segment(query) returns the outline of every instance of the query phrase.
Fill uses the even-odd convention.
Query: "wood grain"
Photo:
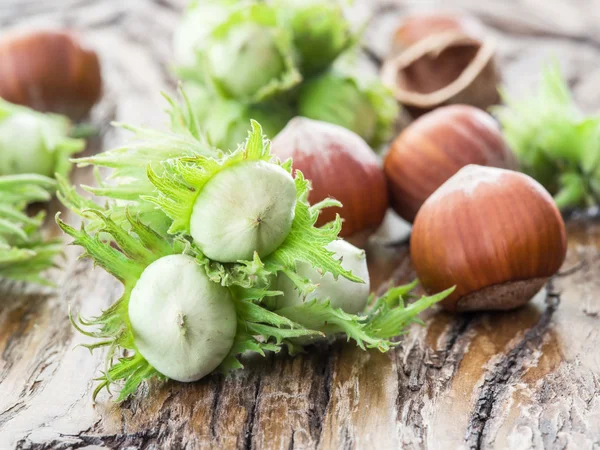
[[[600,221],[582,214],[569,220],[569,252],[561,274],[530,305],[512,312],[454,316],[438,310],[425,314],[426,327],[413,326],[396,351],[385,354],[361,351],[351,344],[339,342],[296,357],[282,354],[244,360],[246,368],[229,377],[211,376],[193,384],[153,383],[119,406],[104,394],[92,405],[93,378],[103,367],[103,356],[75,346],[87,340],[72,330],[67,317],[68,305],[85,315],[93,315],[119,297],[120,287],[112,278],[86,260],[76,260],[80,249],[68,247],[61,269],[52,274],[59,287],[50,291],[4,283],[0,290],[0,448],[41,449],[114,448],[225,448],[254,449],[405,448],[409,449],[488,448],[600,449]],[[106,126],[110,119],[159,126],[165,125],[164,104],[158,91],[173,89],[174,81],[169,74],[171,33],[184,6],[184,0],[65,0],[57,3],[40,0],[12,0],[0,3],[0,33],[17,28],[63,26],[77,29],[102,56],[106,95],[91,119],[103,130],[101,137],[91,141],[87,152],[96,152],[119,143],[125,137]],[[471,0],[404,2],[356,0],[351,11],[358,21],[374,16],[364,38],[372,61],[381,58],[387,50],[387,37],[399,15],[421,6],[469,10],[480,17],[499,40],[503,76],[510,92],[521,93],[538,80],[540,65],[553,54],[560,61],[580,104],[588,111],[600,109],[600,41],[596,32],[600,25],[599,8],[590,8],[592,1],[579,0],[486,2]],[[374,287],[414,278],[406,244],[387,245],[380,239],[368,251]],[[91,183],[91,172],[78,169],[73,181]],[[48,234],[59,234],[49,222]]]

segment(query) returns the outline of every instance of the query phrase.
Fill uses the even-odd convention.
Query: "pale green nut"
[[[278,48],[274,34],[260,25],[250,24],[245,24],[231,30],[223,40],[215,40],[207,50],[207,61],[209,70],[215,81],[225,92],[230,98],[244,98],[253,96],[272,81],[279,79],[286,70],[285,60]]]
[[[129,304],[129,317],[133,331],[135,346],[141,354],[157,371],[171,379],[184,382],[196,381],[215,370],[227,356],[233,344],[237,328],[237,320],[235,307],[230,291],[209,279],[204,270],[192,257],[184,255],[169,255],[156,260],[145,269],[131,293]]]
[[[53,177],[56,164],[56,152],[48,148],[44,133],[43,125],[38,117],[32,114],[17,112],[0,121],[0,175],[7,175],[33,173]]]
[[[342,267],[362,279],[365,283],[356,283],[339,276],[337,280],[329,273],[322,275],[315,269],[308,264],[301,262],[297,263],[297,273],[301,276],[308,278],[318,288],[305,296],[297,289],[295,284],[283,272],[279,273],[274,290],[282,291],[283,295],[276,297],[276,308],[280,309],[297,305],[316,299],[320,301],[330,300],[332,308],[340,308],[345,312],[351,314],[357,314],[365,310],[370,291],[370,283],[365,251],[343,240],[332,241],[326,248],[336,253],[333,257],[341,261]]]
[[[295,214],[296,198],[296,185],[290,174],[278,165],[262,161],[249,161],[236,164],[221,171],[208,181],[196,199],[191,216],[190,233],[194,241],[208,258],[222,262],[234,262],[252,259],[255,251],[262,258],[276,250],[285,240],[291,229]]]

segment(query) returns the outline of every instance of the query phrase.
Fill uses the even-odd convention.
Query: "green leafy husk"
[[[200,82],[204,81],[203,77],[202,62],[198,57],[198,53],[206,44],[207,40],[214,28],[224,21],[239,2],[238,0],[203,0],[190,2],[180,23],[176,29],[173,38],[174,57],[177,64],[175,71],[186,79],[195,79]]]
[[[27,205],[35,202],[48,201],[51,197],[50,192],[55,186],[54,180],[40,175],[30,174],[26,175],[18,175],[0,176],[0,277],[10,279],[46,285],[52,284],[41,276],[42,272],[54,266],[54,259],[61,250],[61,246],[58,240],[44,241],[39,231],[45,217],[44,211],[33,217],[29,216],[26,211]]]
[[[264,355],[266,351],[279,351],[283,346],[296,353],[314,339],[344,334],[362,348],[376,348],[385,352],[395,345],[391,338],[402,332],[407,325],[415,321],[418,312],[444,297],[450,291],[431,297],[426,297],[407,307],[402,297],[415,285],[391,291],[363,316],[350,315],[332,307],[327,299],[273,312],[269,298],[282,293],[271,289],[271,284],[279,271],[285,272],[303,292],[309,292],[316,286],[296,273],[296,262],[302,261],[335,278],[342,276],[356,282],[363,282],[350,272],[346,271],[326,248],[337,236],[341,228],[340,218],[320,228],[314,226],[321,208],[340,205],[337,201],[327,200],[311,207],[308,202],[309,182],[297,171],[294,179],[297,196],[295,215],[290,232],[280,247],[262,259],[255,253],[253,260],[224,264],[209,259],[196,247],[189,234],[190,215],[197,195],[212,177],[231,166],[249,161],[262,161],[278,165],[291,174],[291,161],[281,162],[272,159],[270,145],[257,122],[252,121],[248,139],[233,152],[223,153],[207,144],[200,133],[197,120],[188,102],[181,108],[172,101],[171,117],[179,126],[179,133],[163,132],[121,125],[137,133],[138,142],[77,162],[112,168],[109,179],[115,183],[109,185],[99,179],[100,187],[86,189],[108,200],[102,206],[80,196],[64,178],[59,178],[60,200],[85,219],[80,231],[57,219],[60,228],[75,239],[73,244],[83,246],[86,255],[121,282],[125,288],[122,297],[99,316],[90,319],[72,318],[73,326],[96,341],[86,345],[90,350],[103,347],[108,349],[105,369],[100,377],[94,395],[116,383],[122,384],[119,401],[132,394],[142,382],[151,378],[165,378],[152,367],[137,350],[128,316],[130,294],[145,268],[159,258],[172,254],[186,254],[194,257],[212,281],[229,288],[235,303],[239,326],[232,349],[218,369],[225,373],[242,367],[239,356],[247,351]]]
[[[586,117],[575,104],[557,65],[548,65],[543,72],[541,82],[537,89],[524,98],[514,99],[504,92],[502,94],[506,106],[495,107],[492,111],[500,120],[507,141],[519,159],[522,170],[533,177],[554,195],[558,206],[562,209],[599,204],[600,198],[599,182],[600,178],[600,116]]]
[[[189,98],[192,109],[208,142],[213,146],[224,150],[233,151],[246,139],[248,131],[248,125],[251,119],[258,121],[261,125],[266,136],[272,139],[280,132],[294,115],[294,109],[285,102],[266,102],[254,105],[245,104],[235,100],[223,98],[213,92],[208,88],[195,83],[187,82],[184,87]],[[175,120],[172,123],[172,130],[185,129],[185,126]]]
[[[350,25],[344,16],[342,9],[339,3],[335,1],[311,0],[279,0],[276,4],[284,17],[285,22],[292,30],[294,46],[299,55],[301,72],[305,75],[310,76],[324,70],[332,64],[338,56],[355,44],[356,36],[352,33]]]
[[[313,119],[337,124],[353,131],[359,135],[375,148],[386,142],[393,135],[395,121],[399,113],[399,107],[391,92],[377,80],[367,80],[353,75],[346,69],[336,68],[312,79],[303,85],[299,93],[298,104],[299,115]]]
[[[291,174],[291,161],[281,164],[272,160],[269,141],[264,138],[260,125],[252,120],[252,131],[244,146],[240,146],[237,150],[218,159],[210,157],[198,156],[191,158],[170,159],[162,163],[158,172],[152,167],[148,167],[148,177],[157,192],[140,198],[153,203],[174,221],[168,231],[170,234],[182,233],[189,235],[190,220],[195,201],[200,191],[217,173],[236,164],[249,161],[264,161],[279,165]],[[326,206],[339,205],[335,202],[323,203],[312,209],[308,203],[309,182],[304,179],[301,172],[296,171],[295,178],[297,197],[295,216],[290,233],[279,248],[264,259],[265,270],[273,275],[282,270],[295,271],[297,261],[306,262],[324,273],[329,272],[336,278],[341,275],[352,281],[361,282],[361,280],[342,268],[341,263],[332,258],[333,253],[325,249],[326,245],[336,239],[341,227],[341,220],[338,215],[335,221],[320,228],[315,227],[318,210]],[[246,263],[229,265],[220,265],[222,272],[227,274],[220,282],[231,282],[246,285],[246,280],[238,278],[240,274],[239,267],[246,267]],[[298,284],[299,288],[305,288],[303,284]]]
[[[194,112],[187,101],[182,109],[171,100],[171,119],[176,122],[179,133],[161,132],[119,124],[117,125],[135,132],[138,140],[125,146],[91,157],[74,160],[80,165],[91,165],[113,169],[106,181],[99,180],[100,187],[83,186],[88,192],[109,199],[106,204],[110,218],[122,227],[129,228],[125,213],[127,209],[144,223],[170,239],[181,233],[189,235],[190,216],[197,196],[207,182],[219,172],[240,162],[260,160],[278,164],[291,175],[291,162],[281,163],[274,161],[270,152],[270,142],[266,140],[258,123],[252,122],[252,130],[245,144],[226,154],[208,145],[201,135]],[[269,276],[283,270],[295,272],[296,261],[306,262],[324,272],[331,272],[334,277],[342,276],[354,281],[361,281],[345,270],[325,247],[336,238],[341,228],[341,220],[338,216],[335,221],[321,228],[314,227],[319,210],[324,207],[338,205],[332,200],[310,207],[307,200],[310,183],[296,170],[295,178],[297,197],[295,216],[290,233],[280,247],[261,262]],[[59,200],[88,221],[86,227],[89,232],[97,232],[103,224],[86,211],[97,207],[94,203],[82,197],[61,178],[59,185]],[[210,275],[224,285],[239,284],[248,287],[248,273],[246,269],[251,262],[241,262],[237,264],[222,264],[213,261],[205,267],[210,267]],[[295,276],[295,281],[301,289],[310,289],[309,284]]]
[[[291,32],[282,26],[277,9],[269,5],[260,3],[243,3],[232,11],[226,19],[213,29],[206,44],[198,53],[204,69],[205,77],[222,96],[246,103],[259,103],[290,90],[302,81],[295,58]]]
[[[220,148],[232,150],[240,140],[249,119],[258,120],[269,137],[274,137],[294,115],[300,115],[341,125],[358,133],[374,148],[388,141],[392,135],[399,108],[390,90],[383,86],[377,77],[356,72],[356,60],[349,63],[359,40],[360,32],[354,32],[338,0],[275,0],[271,2],[245,1],[234,4],[226,0],[209,0],[206,4],[195,1],[186,14],[177,34],[176,50],[183,48],[188,64],[177,68],[177,74],[189,84],[194,84],[190,91],[197,118],[211,143]],[[208,20],[202,11],[218,9],[215,20]],[[192,47],[197,52],[194,64],[189,64]]]
[[[109,390],[114,383],[123,382],[118,399],[123,400],[135,392],[141,383],[151,378],[166,379],[153,368],[136,349],[128,314],[128,304],[132,290],[145,268],[161,257],[176,253],[195,254],[194,249],[182,240],[175,240],[170,244],[161,235],[127,213],[130,228],[128,232],[111,220],[106,210],[93,209],[86,212],[91,215],[96,215],[105,225],[94,235],[89,234],[83,225],[80,231],[66,224],[57,216],[57,223],[63,231],[75,239],[72,244],[81,246],[86,250],[82,256],[89,257],[123,284],[124,292],[121,298],[99,316],[89,319],[70,317],[75,329],[96,341],[83,346],[89,349],[107,348],[106,364],[93,395],[94,399],[103,388]],[[301,352],[303,345],[297,342],[299,338],[322,337],[344,334],[362,348],[376,348],[384,352],[396,345],[391,338],[400,334],[410,323],[417,322],[417,313],[449,295],[452,289],[431,297],[424,297],[408,306],[404,304],[404,296],[416,285],[414,284],[392,289],[376,302],[365,316],[350,315],[331,307],[328,301],[316,301],[276,311],[269,310],[263,302],[265,298],[282,294],[264,287],[230,287],[235,302],[238,319],[238,329],[232,349],[218,369],[225,373],[244,367],[238,358],[242,353],[253,352],[264,356],[266,350],[277,352],[285,346]],[[101,233],[110,234],[114,242],[112,246],[100,238]],[[255,260],[254,272],[259,273],[263,266]],[[258,275],[255,284],[262,284]]]
[[[69,119],[61,115],[38,112],[24,106],[14,105],[0,98],[0,175],[13,175],[23,173],[32,173],[52,177],[56,173],[66,176],[70,170],[69,158],[74,154],[82,151],[85,146],[85,140],[68,137],[72,126]]]

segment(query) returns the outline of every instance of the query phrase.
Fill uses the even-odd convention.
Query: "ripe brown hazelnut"
[[[317,222],[318,227],[333,220],[338,212],[342,218],[343,224],[340,236],[348,238],[359,246],[364,243],[364,237],[375,231],[382,222],[388,207],[388,196],[386,180],[377,157],[364,140],[355,133],[340,126],[297,116],[272,140],[272,152],[282,160],[293,158],[293,168],[301,171],[306,179],[311,180],[312,186],[309,196],[309,203],[314,204],[329,197],[341,201],[343,208],[326,208],[322,210]]]
[[[6,34],[0,41],[0,97],[10,102],[28,106],[39,111],[63,114],[74,120],[78,120],[85,116],[101,96],[101,77],[100,64],[96,53],[82,46],[75,35],[66,31],[34,31],[34,32]]]
[[[453,311],[490,310],[505,310],[518,307],[529,301],[560,268],[566,256],[566,232],[564,222],[552,197],[538,182],[525,174],[503,169],[469,165],[462,169],[445,183],[425,202],[417,215],[412,231],[410,253],[418,276],[424,288],[429,292],[437,292],[455,285],[455,291],[441,303],[444,308]]]
[[[453,105],[440,108],[420,117],[402,131],[400,135],[394,140],[384,161],[384,169],[389,185],[392,207],[405,220],[412,222],[424,201],[439,187],[460,169],[469,164],[475,164],[516,170],[517,160],[507,145],[495,120],[487,113],[477,108],[465,105]]]

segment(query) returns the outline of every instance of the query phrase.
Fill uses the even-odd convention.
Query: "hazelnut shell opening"
[[[397,100],[409,109],[413,115],[418,115],[442,105],[461,103],[469,104],[484,109],[499,102],[497,87],[499,76],[494,58],[496,47],[495,40],[489,38],[480,40],[460,31],[450,30],[428,36],[412,45],[398,55],[393,56],[385,61],[381,71],[382,82],[392,89]]]

